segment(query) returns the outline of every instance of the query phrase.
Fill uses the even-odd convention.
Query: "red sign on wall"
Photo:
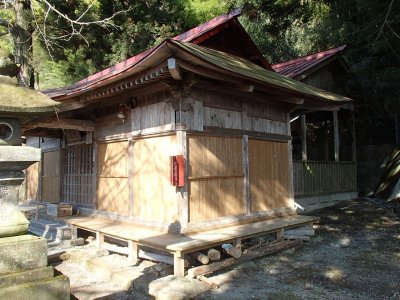
[[[173,186],[182,187],[184,186],[184,159],[183,155],[178,155],[176,156],[171,156],[170,162],[171,167],[170,178],[171,183]]]

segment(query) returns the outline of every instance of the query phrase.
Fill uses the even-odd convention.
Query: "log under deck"
[[[199,233],[185,234],[166,233],[126,221],[113,220],[107,218],[95,216],[82,216],[69,218],[67,222],[71,225],[76,237],[78,228],[95,233],[99,249],[102,248],[104,237],[106,236],[122,240],[128,242],[128,251],[124,254],[128,254],[134,260],[138,259],[138,255],[139,247],[146,247],[169,253],[174,256],[174,274],[178,276],[184,276],[184,255],[196,251],[209,248],[229,242],[240,243],[240,240],[270,233],[276,233],[278,237],[283,235],[285,229],[296,227],[317,222],[319,218],[308,216],[296,215],[277,218],[240,225],[231,226],[212,230],[203,231]]]

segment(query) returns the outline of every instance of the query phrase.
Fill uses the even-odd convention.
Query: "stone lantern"
[[[8,77],[0,76],[0,299],[69,299],[69,278],[62,275],[54,277],[54,269],[47,266],[47,243],[46,239],[27,234],[29,222],[18,209],[19,189],[24,177],[23,170],[35,162],[40,161],[41,155],[40,149],[22,146],[21,139],[21,126],[26,122],[32,121],[36,118],[54,113],[58,103],[41,93],[31,89],[17,86],[16,81]]]

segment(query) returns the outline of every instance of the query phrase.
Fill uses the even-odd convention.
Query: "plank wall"
[[[173,129],[175,124],[175,110],[173,109],[171,104],[166,101],[167,97],[166,92],[160,92],[141,97],[137,99],[137,106],[130,111],[124,120],[120,119],[116,116],[117,112],[112,113],[106,116],[97,119],[96,123],[95,140],[106,140],[114,138],[122,138],[127,137],[130,135],[141,135],[155,133]]]
[[[183,121],[190,129],[203,131],[203,127],[214,127],[252,131],[266,133],[287,135],[287,118],[285,110],[280,104],[276,104],[256,102],[252,102],[246,101],[244,104],[242,98],[216,92],[212,92],[207,90],[193,89],[185,101],[192,107],[182,114]]]
[[[290,198],[290,186],[289,169],[288,144],[284,142],[277,142],[257,140],[249,140],[249,172],[251,203],[251,209],[253,212],[264,211],[280,208],[291,207],[292,205]]]
[[[25,173],[26,179],[26,200],[38,200],[39,196],[39,174],[40,162],[36,162],[26,169]]]
[[[62,154],[61,150],[55,150],[57,151],[45,152],[43,153],[42,162],[42,175],[41,200],[52,203],[60,202],[60,185],[61,163],[61,154]]]
[[[98,144],[97,187],[97,209],[121,214],[122,215],[129,215],[129,204],[128,169],[128,141],[121,141],[123,142],[102,143]]]
[[[142,219],[166,223],[172,223],[178,220],[177,194],[176,189],[170,182],[170,156],[177,154],[176,135],[171,136],[153,137],[135,140],[133,146],[133,215]]]
[[[190,136],[188,140],[189,164],[188,176],[189,182],[189,193],[190,197],[189,202],[190,212],[189,217],[191,222],[212,219],[244,213],[243,196],[243,183],[242,138],[230,138],[207,136]]]

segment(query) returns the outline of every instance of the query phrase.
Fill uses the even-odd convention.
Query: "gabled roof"
[[[300,76],[306,72],[310,72],[314,68],[316,68],[321,65],[321,63],[325,62],[336,55],[341,53],[347,45],[344,45],[339,47],[316,53],[306,56],[302,57],[292,60],[272,65],[272,68],[278,73],[282,75],[286,76],[290,78],[295,78]]]
[[[183,72],[188,72],[197,74],[203,77],[231,84],[232,88],[238,85],[247,85],[252,87],[246,95],[250,97],[258,97],[263,100],[266,94],[279,95],[275,101],[287,102],[291,102],[290,98],[297,104],[306,104],[311,107],[330,108],[346,103],[352,99],[316,88],[290,78],[277,74],[245,59],[219,51],[190,43],[179,42],[172,39],[168,39],[154,49],[132,66],[119,73],[108,81],[101,84],[88,86],[84,89],[78,91],[63,98],[68,99],[88,92],[97,91],[100,86],[110,86],[109,83],[113,83],[117,86],[128,79],[132,82],[136,82],[135,78],[139,78],[148,70],[164,65],[169,58],[175,59],[178,68]],[[133,89],[136,87],[129,87],[122,83],[122,89]],[[151,80],[157,80],[157,77]]]
[[[65,97],[66,95],[78,93],[81,91],[85,90],[91,86],[100,84],[123,73],[134,66],[140,61],[154,51],[155,47],[154,47],[115,65],[89,76],[70,86],[60,88],[50,89],[43,92],[54,99],[61,97]],[[175,40],[185,42],[190,42],[200,44],[219,32],[219,29],[223,28],[224,24],[237,19],[240,14],[240,10],[237,9],[226,15],[219,16],[207,22],[196,27],[173,38]],[[249,36],[247,40],[251,41],[253,50],[260,59],[265,67],[272,69],[268,62],[263,57]]]
[[[238,76],[248,81],[262,86],[273,87],[291,94],[295,94],[300,98],[306,98],[315,100],[340,103],[351,101],[351,99],[337,94],[314,87],[265,69],[245,59],[190,43],[183,43],[171,40],[166,40],[164,44],[170,45],[170,50],[173,54],[177,54],[185,60],[198,65],[203,65],[216,71],[221,71],[229,73],[234,76]],[[190,60],[184,53],[191,55]],[[190,69],[195,73],[197,69]],[[183,64],[181,69],[186,69]],[[257,90],[257,86],[253,89]]]

